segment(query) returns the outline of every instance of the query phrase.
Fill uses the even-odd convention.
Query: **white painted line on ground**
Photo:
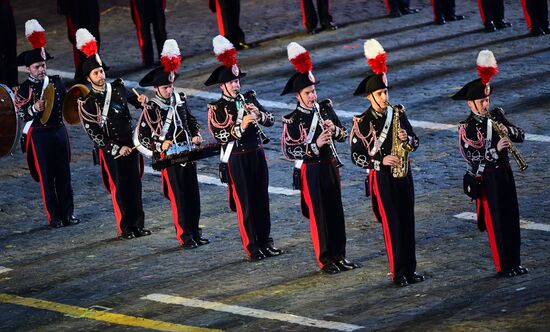
[[[3,266],[0,266],[0,274],[8,272],[14,270]]]
[[[365,327],[356,325],[337,322],[313,319],[296,315],[280,313],[234,305],[229,305],[218,302],[205,301],[197,299],[192,299],[162,294],[150,294],[141,298],[142,299],[154,301],[169,304],[173,304],[192,307],[212,310],[250,317],[265,319],[277,320],[304,326],[328,329],[342,331],[352,331],[360,329]]]
[[[279,187],[268,186],[268,192],[272,194],[278,194],[288,196],[292,196],[299,195],[300,191],[296,190]],[[197,177],[199,183],[227,187],[227,184],[220,182],[219,178],[206,175],[198,174]],[[160,172],[156,171],[149,166],[144,166],[144,173],[160,176]]]
[[[550,224],[546,224],[538,223],[533,222],[522,219],[520,219],[520,228],[533,230],[537,230],[550,232]],[[456,218],[468,220],[477,220],[477,216],[476,213],[470,212],[464,212],[454,215],[455,219]]]
[[[457,124],[448,124],[425,121],[409,120],[412,126],[414,127],[433,130],[446,130],[457,131]],[[220,98],[220,94],[218,93],[209,92],[191,88],[176,88],[176,91],[180,91],[184,92],[189,96],[193,96],[208,100],[216,100]],[[269,108],[284,109],[291,110],[295,108],[295,104],[291,104],[261,99],[259,99],[260,103]],[[525,134],[525,140],[541,142],[550,142],[550,136],[531,134]],[[72,79],[74,75],[73,73],[51,69],[47,69],[50,75],[58,75],[67,79]],[[356,113],[342,110],[336,110],[336,112],[340,118],[345,118],[350,119],[359,112]],[[130,88],[135,87],[139,87],[138,82],[124,80],[125,84]],[[147,90],[154,90],[150,86]]]

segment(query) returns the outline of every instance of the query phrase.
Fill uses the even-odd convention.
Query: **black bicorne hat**
[[[46,41],[45,36],[45,30],[39,23],[36,19],[32,19],[25,22],[25,35],[27,39],[32,45],[33,49],[31,50],[24,51],[17,56],[17,66],[29,66],[37,62],[47,61],[54,58],[45,50]]]
[[[292,63],[297,72],[293,74],[287,82],[281,94],[282,95],[294,92],[295,93],[299,92],[303,89],[316,84],[319,83],[315,78],[312,72],[312,62],[308,51],[301,45],[295,42],[291,42],[287,47],[287,53],[289,61]]]
[[[155,68],[149,72],[139,81],[139,85],[143,87],[152,86],[163,86],[172,84],[179,76],[177,73],[171,74],[171,72],[166,72],[163,66]]]
[[[353,95],[358,96],[376,91],[382,89],[388,88],[387,83],[386,76],[383,72],[382,74],[370,74],[360,82],[353,94]]]
[[[452,96],[452,100],[470,100],[470,101],[482,99],[488,97],[492,93],[492,89],[489,83],[493,76],[495,76],[498,72],[498,68],[495,57],[491,51],[487,50],[483,50],[479,52],[476,62],[477,71],[480,78],[474,80],[469,82],[460,89],[457,93]]]
[[[204,83],[207,87],[216,84],[221,84],[229,82],[233,80],[242,78],[246,76],[246,73],[241,72],[237,60],[237,52],[233,44],[223,36],[219,35],[213,38],[213,48],[217,58],[223,65],[216,68]]]
[[[386,61],[387,57],[386,52],[378,41],[374,39],[369,39],[364,44],[364,53],[368,64],[373,72],[368,75],[362,80],[354,91],[353,95],[358,96],[365,94],[371,93],[378,90],[388,88],[387,75],[386,77],[387,69]]]

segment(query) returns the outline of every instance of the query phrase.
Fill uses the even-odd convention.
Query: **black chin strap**
[[[376,98],[373,93],[372,91],[371,94],[370,92],[372,98],[376,104],[379,108],[380,110],[384,110],[383,109],[380,105],[376,99]]]

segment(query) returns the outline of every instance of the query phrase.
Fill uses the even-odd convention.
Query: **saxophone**
[[[528,166],[525,160],[516,147],[509,138],[507,134],[499,128],[497,120],[494,117],[490,115],[490,119],[492,120],[492,124],[493,128],[497,133],[501,139],[506,138],[510,141],[510,144],[508,148],[510,152],[514,158],[521,172],[525,171],[528,167]]]
[[[405,108],[401,105],[393,107],[388,103],[388,107],[392,107],[394,111],[394,114],[392,122],[392,145],[391,154],[399,158],[399,163],[390,167],[394,178],[404,178],[408,175],[409,157],[409,152],[413,151],[413,147],[407,142],[402,142],[399,138],[398,134],[400,127],[400,113],[405,112]]]

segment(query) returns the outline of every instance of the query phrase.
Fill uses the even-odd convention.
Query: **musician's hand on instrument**
[[[332,135],[329,129],[325,129],[319,136],[316,141],[316,145],[320,148],[324,145],[329,143],[331,139],[331,135]]]
[[[194,136],[192,139],[192,143],[196,145],[200,145],[203,141],[202,137],[200,136]]]
[[[408,140],[409,138],[407,133],[405,129],[401,128],[398,131],[398,138],[403,142],[409,141]]]
[[[172,143],[172,141],[170,140],[165,140],[162,144],[161,149],[163,150],[161,151],[165,151],[168,150],[170,146]]]
[[[122,146],[119,151],[119,155],[126,156],[127,156],[131,153],[133,149],[127,146]]]
[[[246,106],[247,110],[253,113],[257,116],[261,115],[260,114],[260,112],[257,106],[252,103],[247,103]]]
[[[137,101],[144,107],[145,107],[147,102],[148,102],[148,97],[146,95],[142,94],[138,96]]]
[[[242,120],[241,127],[243,130],[247,128],[249,124],[254,123],[256,120],[256,115],[253,113],[249,113],[251,114],[244,115]]]
[[[502,132],[504,132],[507,136],[508,134],[508,129],[504,124],[500,123],[498,123],[498,126]]]
[[[45,107],[45,103],[44,100],[38,100],[33,106],[36,111],[39,112],[43,112]]]
[[[332,133],[336,131],[336,127],[332,121],[327,119],[328,120],[324,120],[323,125],[324,123],[324,127],[330,130],[331,132]]]
[[[497,144],[497,149],[498,151],[502,151],[504,149],[509,148],[511,144],[509,139],[507,138],[501,138]]]
[[[399,158],[396,156],[392,155],[388,155],[384,157],[382,163],[384,164],[382,165],[390,166],[397,165],[399,162]]]

